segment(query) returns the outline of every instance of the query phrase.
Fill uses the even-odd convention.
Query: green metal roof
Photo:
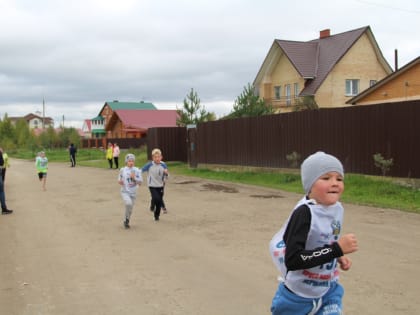
[[[92,131],[90,132],[95,133],[105,133],[107,132],[103,129],[92,129]]]
[[[91,121],[96,120],[104,121],[103,120],[105,119],[100,115],[96,116],[96,117],[91,119]]]
[[[113,101],[109,102],[105,102],[111,107],[112,110],[129,109],[137,109],[150,110],[154,110],[158,109],[151,103],[145,102],[126,102]]]

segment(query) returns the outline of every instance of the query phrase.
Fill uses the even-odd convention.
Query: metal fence
[[[198,124],[195,132],[187,132],[186,128],[177,127],[163,128],[152,128],[148,130],[147,143],[149,159],[153,147],[161,148],[165,161],[194,161],[194,165],[199,164],[214,164],[280,168],[291,168],[291,162],[285,157],[293,152],[297,152],[301,157],[298,164],[307,156],[317,151],[323,151],[337,156],[342,162],[347,172],[363,174],[380,175],[382,170],[374,165],[373,155],[379,153],[386,159],[393,159],[393,165],[387,174],[396,177],[420,178],[420,140],[420,101],[405,102],[340,108],[323,109],[246,118],[223,120]],[[121,146],[123,139],[113,139]],[[194,139],[187,139],[193,135]]]
[[[202,123],[197,126],[197,149],[198,163],[283,168],[290,167],[291,162],[285,157],[293,152],[297,152],[302,157],[299,163],[308,155],[320,150],[337,156],[342,162],[347,172],[367,174],[381,174],[381,170],[375,166],[373,155],[379,153],[386,159],[392,158],[394,163],[389,172],[389,176],[420,178],[420,164],[417,160],[420,155],[419,143],[420,127],[420,101],[405,102],[341,108],[323,109],[255,117],[216,121],[212,122]]]
[[[187,162],[187,133],[185,127],[163,127],[161,128],[152,128],[148,129],[147,140],[147,149],[149,160],[151,157],[151,152],[154,148],[158,148],[162,151],[163,159],[166,161],[176,161]]]

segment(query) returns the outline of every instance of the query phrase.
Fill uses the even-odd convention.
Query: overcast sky
[[[390,67],[394,68],[394,50],[398,48],[399,68],[420,55],[420,1],[410,0],[389,1],[385,0],[317,0],[286,1],[276,0],[40,0],[0,0],[0,116],[21,116],[43,110],[43,99],[45,99],[45,115],[54,119],[57,127],[64,120],[65,126],[81,127],[83,120],[95,117],[106,101],[142,101],[151,102],[161,109],[182,108],[183,100],[192,88],[197,92],[203,106],[219,117],[231,111],[234,101],[248,83],[252,83],[274,39],[308,41],[319,37],[319,31],[329,28],[332,35],[369,25]]]

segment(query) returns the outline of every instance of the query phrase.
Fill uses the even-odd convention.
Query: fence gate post
[[[190,167],[193,168],[197,168],[197,157],[196,136],[196,131],[197,133],[196,125],[187,125],[187,138],[188,162]]]

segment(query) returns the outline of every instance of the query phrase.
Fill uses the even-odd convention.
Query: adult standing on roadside
[[[71,164],[71,167],[75,167],[76,165],[76,157],[77,149],[72,142],[69,147],[69,152]]]
[[[7,208],[5,195],[3,179],[1,175],[0,177],[0,202],[2,211],[2,215],[4,215],[9,214],[13,212],[13,210]],[[3,171],[4,165],[3,152],[0,149],[0,167]]]
[[[119,168],[119,161],[120,149],[117,143],[114,143],[113,152],[113,157],[116,170],[117,169]]]
[[[0,151],[2,155],[4,162],[4,164],[1,170],[1,176],[4,184],[5,180],[6,169],[10,166],[9,161],[8,155],[0,146]]]
[[[113,145],[110,141],[108,144],[108,147],[106,153],[106,158],[109,164],[109,168],[112,169],[113,165]]]

